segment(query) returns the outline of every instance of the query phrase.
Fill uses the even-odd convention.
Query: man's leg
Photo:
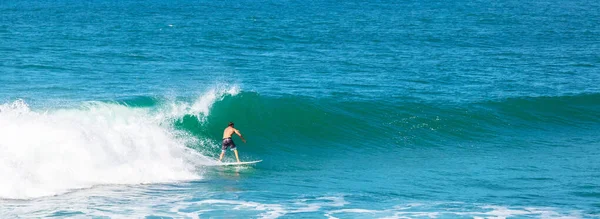
[[[235,149],[233,150],[238,163],[240,162],[238,155],[237,149]]]
[[[225,150],[222,150],[222,153],[220,154],[219,161],[221,161],[225,153]],[[237,153],[236,151],[236,155],[237,157]]]

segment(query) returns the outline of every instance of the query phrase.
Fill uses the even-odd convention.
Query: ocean
[[[600,218],[600,2],[588,0],[566,1],[387,1],[271,0],[207,1],[203,0],[91,1],[58,0],[52,1],[0,0],[0,218],[463,218]],[[223,130],[231,120],[247,140],[246,145],[234,135],[241,161],[263,160],[253,165],[223,166],[218,162]],[[236,161],[231,151],[226,152],[225,162]]]

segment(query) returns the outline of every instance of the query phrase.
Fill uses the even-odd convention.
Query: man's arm
[[[235,129],[234,131],[241,139],[245,144],[246,142],[246,141],[243,137],[239,131],[240,130]]]

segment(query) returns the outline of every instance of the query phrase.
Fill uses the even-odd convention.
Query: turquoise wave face
[[[238,128],[254,138],[258,145],[280,144],[273,150],[290,147],[299,142],[314,144],[323,144],[323,147],[366,147],[375,149],[426,146],[442,147],[447,144],[468,143],[481,143],[502,145],[518,134],[521,138],[526,133],[543,135],[562,130],[584,131],[597,126],[599,119],[596,115],[600,112],[600,96],[596,94],[587,94],[575,96],[520,98],[513,98],[495,102],[455,103],[447,103],[360,101],[347,101],[330,98],[319,99],[299,96],[270,97],[251,92],[243,92],[234,96],[229,95],[214,103],[208,116],[200,118],[196,115],[185,115],[174,122],[177,128],[197,136],[220,139],[223,129],[229,121],[234,121]],[[140,102],[133,105],[145,105]]]
[[[512,98],[503,100],[467,103],[356,101],[296,96],[266,96],[253,92],[242,92],[234,96],[227,95],[213,104],[209,115],[203,118],[188,114],[175,123],[176,127],[193,135],[215,139],[212,144],[218,145],[224,126],[232,120],[249,141],[246,145],[237,140],[240,153],[248,159],[264,159],[259,168],[266,175],[255,183],[268,185],[271,191],[289,191],[299,188],[320,193],[336,191],[353,194],[361,193],[359,200],[365,198],[368,202],[376,200],[384,201],[388,197],[400,197],[405,200],[437,199],[478,202],[481,198],[493,203],[500,203],[491,200],[513,200],[534,205],[546,205],[544,200],[554,200],[581,188],[577,184],[590,184],[585,178],[595,176],[594,171],[570,172],[571,168],[593,170],[598,168],[593,161],[596,148],[590,147],[598,138],[595,132],[600,121],[596,116],[600,111],[600,95],[586,94],[573,96]],[[567,205],[588,202],[594,199],[582,195],[574,195]],[[206,152],[216,157],[220,149],[214,146]],[[294,183],[281,183],[282,178]],[[565,156],[578,159],[565,159]]]
[[[452,154],[460,153],[467,148],[480,148],[502,154],[502,149],[513,148],[522,148],[548,150],[560,144],[571,145],[573,140],[566,137],[576,132],[579,137],[575,142],[589,142],[596,138],[593,130],[598,128],[600,109],[600,96],[596,94],[585,94],[573,96],[513,98],[503,100],[465,103],[397,101],[393,102],[375,100],[371,101],[351,101],[332,98],[316,98],[289,95],[279,96],[267,96],[254,92],[241,92],[234,95],[227,94],[214,100],[210,105],[210,111],[200,113],[196,111],[180,114],[167,122],[178,130],[200,139],[207,140],[210,144],[189,146],[214,157],[218,152],[223,129],[232,120],[251,142],[242,151],[256,159],[266,156],[275,156],[279,153],[303,154],[313,157],[329,156],[330,153],[343,153],[347,156],[372,156],[374,160],[382,151],[404,154],[407,148],[417,149],[424,148],[447,151]],[[157,112],[171,104],[168,100],[158,97],[136,97],[119,102],[124,105],[136,108],[147,108]],[[510,151],[502,156],[512,156]]]

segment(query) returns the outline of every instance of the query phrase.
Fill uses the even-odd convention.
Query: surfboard
[[[239,162],[226,162],[220,163],[217,165],[226,166],[231,166],[244,165],[248,165],[257,163],[262,161],[263,160],[259,160],[255,161]]]

